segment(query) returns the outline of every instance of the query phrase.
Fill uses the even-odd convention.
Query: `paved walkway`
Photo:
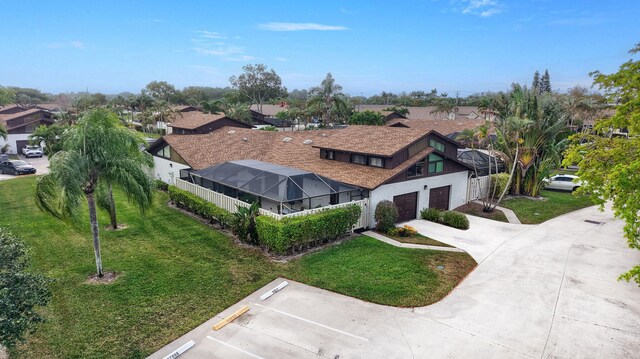
[[[494,207],[503,212],[509,222],[509,223],[516,224],[521,224],[521,222],[514,212],[510,209],[504,207],[498,206]],[[478,204],[483,205],[482,201],[478,200],[475,200],[471,202]]]
[[[436,228],[433,223],[424,222],[423,234],[466,249],[480,260],[477,268],[443,300],[430,306],[418,308],[397,308],[377,305],[291,281],[289,285],[263,302],[258,296],[284,281],[279,279],[269,284],[151,356],[160,359],[191,339],[196,345],[180,358],[391,358],[638,358],[640,354],[640,289],[636,283],[617,282],[618,275],[640,262],[640,251],[628,249],[622,234],[622,222],[614,219],[610,211],[602,213],[591,207],[533,226],[508,224],[473,218],[469,231]],[[219,331],[212,331],[211,326],[245,304],[252,309]],[[591,224],[584,220],[595,220],[603,224]]]
[[[373,231],[367,231],[362,234],[381,241],[394,246],[403,248],[424,249],[434,250],[438,251],[461,252],[465,252],[464,250],[457,248],[453,247],[449,247],[428,245],[407,243],[403,243],[382,235]]]

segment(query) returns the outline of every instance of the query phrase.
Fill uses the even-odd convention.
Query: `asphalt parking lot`
[[[36,168],[36,175],[45,174],[49,172],[49,161],[46,155],[40,158],[36,157],[32,158],[26,158],[22,155],[18,155],[19,159],[28,162]],[[17,176],[5,174],[0,174],[0,181],[5,180],[20,178],[32,176],[34,175],[27,175]]]
[[[531,226],[501,224],[496,230],[487,230],[486,226],[476,225],[463,234],[455,232],[437,239],[467,247],[479,260],[479,266],[443,300],[430,306],[417,308],[399,308],[377,305],[291,281],[285,288],[264,301],[259,297],[286,279],[277,279],[153,354],[150,358],[164,358],[191,340],[194,345],[179,358],[451,358],[638,358],[640,351],[640,289],[636,283],[617,282],[617,276],[640,261],[640,252],[628,248],[622,234],[623,222],[614,219],[610,210],[602,213],[591,207],[564,215],[539,225]],[[245,305],[250,310],[219,330],[212,330],[213,326]]]

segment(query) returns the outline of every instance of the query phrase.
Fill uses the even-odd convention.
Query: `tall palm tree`
[[[120,124],[118,116],[102,107],[88,112],[79,120],[77,125],[69,130],[65,136],[62,150],[54,155],[50,164],[50,173],[40,178],[36,186],[35,197],[36,203],[41,210],[61,219],[77,219],[81,208],[81,202],[84,197],[87,201],[98,277],[103,276],[95,193],[101,182],[110,181],[122,188],[129,200],[137,204],[142,212],[152,204],[151,194],[152,182],[139,162],[131,158],[131,153],[140,147],[141,137]]]
[[[341,93],[343,87],[335,83],[335,79],[333,78],[331,73],[328,73],[325,79],[321,83],[320,87],[315,87],[310,90],[313,97],[309,102],[309,107],[317,107],[321,109],[322,113],[322,117],[324,125],[329,125],[332,121],[332,112],[340,113],[344,113],[348,112],[348,106],[344,94]]]

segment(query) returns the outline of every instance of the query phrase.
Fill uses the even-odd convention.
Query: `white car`
[[[42,149],[38,146],[33,146],[25,145],[22,150],[23,155],[28,158],[31,157],[42,157],[43,153]]]
[[[579,188],[582,184],[578,176],[572,175],[563,174],[559,174],[544,180],[546,184],[545,189],[561,190],[566,191],[574,191]]]

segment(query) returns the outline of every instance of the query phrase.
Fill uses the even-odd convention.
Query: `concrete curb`
[[[427,245],[416,244],[404,243],[397,241],[372,231],[367,231],[362,234],[381,241],[394,246],[403,248],[420,249],[426,249],[431,250],[453,252],[458,252],[465,253],[467,252],[459,248],[453,247],[446,247]]]
[[[522,224],[521,222],[513,211],[507,208],[502,207],[500,206],[496,206],[495,208],[503,212],[509,222],[509,223],[516,224]],[[483,204],[480,200],[475,200],[471,202],[482,205]]]

